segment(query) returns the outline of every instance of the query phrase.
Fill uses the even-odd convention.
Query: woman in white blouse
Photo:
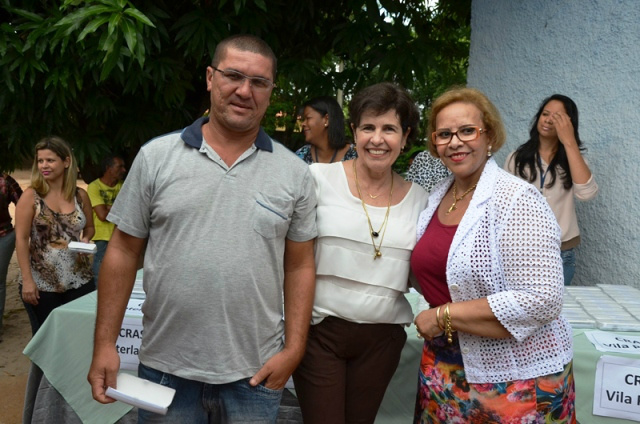
[[[404,295],[408,288],[409,259],[416,240],[416,224],[419,213],[426,206],[427,194],[419,185],[408,182],[392,170],[392,166],[409,139],[415,138],[420,114],[407,92],[394,84],[380,83],[364,89],[355,95],[349,106],[351,124],[357,151],[357,159],[329,164],[312,164],[310,169],[314,178],[318,202],[317,214],[318,236],[316,243],[316,292],[306,353],[293,378],[305,424],[373,423],[387,386],[398,364],[407,335],[403,326],[410,325],[413,319],[411,308]]]
[[[575,423],[574,400],[575,396],[572,365],[572,336],[569,324],[561,314],[563,293],[563,273],[560,252],[560,231],[553,213],[539,191],[532,185],[500,169],[491,157],[505,142],[505,132],[498,111],[484,94],[475,89],[455,88],[443,94],[433,103],[429,123],[430,138],[428,146],[431,153],[440,158],[453,174],[435,187],[430,196],[428,207],[421,213],[418,225],[418,241],[411,258],[412,269],[431,308],[417,314],[415,323],[419,336],[425,339],[420,368],[415,423],[486,422],[538,422]]]

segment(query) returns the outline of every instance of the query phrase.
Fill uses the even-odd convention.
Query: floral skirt
[[[555,374],[524,380],[497,383],[475,384],[467,382],[457,336],[452,344],[448,344],[445,337],[438,337],[430,341],[425,341],[421,360],[414,423],[466,423],[488,424],[561,423],[575,424],[575,389],[571,362],[561,371]]]

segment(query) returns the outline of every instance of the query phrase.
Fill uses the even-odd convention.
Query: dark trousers
[[[49,315],[53,309],[70,302],[95,290],[95,286],[92,280],[76,289],[71,289],[61,293],[40,291],[39,296],[38,305],[29,304],[23,301],[24,305],[29,317],[32,329],[32,334],[34,335]],[[22,299],[22,283],[19,286],[20,295]]]
[[[397,324],[358,324],[334,317],[327,317],[320,324],[311,326],[305,356],[293,376],[296,391],[305,424],[340,424],[373,423],[387,387],[399,363],[401,352],[407,337],[404,328]]]

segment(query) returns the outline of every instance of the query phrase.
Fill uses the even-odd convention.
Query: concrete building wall
[[[588,149],[585,156],[601,190],[594,200],[576,204],[583,243],[577,248],[577,270],[573,285],[593,285],[599,283],[631,285],[640,288],[640,73],[640,0],[473,0],[472,7],[470,64],[468,72],[468,85],[483,90],[500,110],[507,129],[508,142],[495,157],[502,166],[508,153],[527,140],[531,122],[542,99],[554,93],[569,95],[577,104],[580,114],[579,135]]]

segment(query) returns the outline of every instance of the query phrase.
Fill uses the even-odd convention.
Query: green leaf
[[[91,21],[84,29],[80,34],[77,39],[78,42],[82,41],[87,35],[96,31],[99,27],[103,25],[109,21],[109,16],[102,16],[104,17],[97,18]]]
[[[137,41],[136,45],[137,49],[135,56],[138,61],[139,64],[141,69],[144,69],[144,67],[146,56],[145,57],[146,51],[145,46],[142,35],[138,33],[137,36]]]
[[[121,14],[114,14],[109,17],[108,32],[109,36],[112,36],[117,29],[118,29],[122,16]]]
[[[105,56],[105,60],[103,62],[103,66],[100,75],[100,81],[105,81],[110,74],[114,67],[117,65],[118,61],[118,57],[116,55],[110,54],[112,55],[107,55]]]
[[[122,32],[126,42],[129,50],[132,54],[135,52],[138,33],[135,24],[128,19],[122,19]]]
[[[140,22],[146,25],[154,28],[156,27],[150,19],[145,15],[137,9],[131,7],[124,10],[124,14],[131,16]]]
[[[104,6],[100,6],[96,5],[79,9],[71,14],[67,15],[61,19],[56,23],[56,26],[62,26],[80,23],[86,19],[91,17],[95,15],[107,14],[111,14],[119,12],[118,10],[110,7]]]
[[[33,13],[23,9],[11,9],[11,12],[16,14],[31,21],[36,22],[41,22],[45,19],[43,17],[35,13]]]
[[[24,83],[25,76],[29,69],[26,63],[22,63],[19,70],[19,81],[21,84]]]
[[[243,0],[234,0],[234,8],[236,15],[238,15],[240,11],[244,6],[245,5],[245,1]]]
[[[266,4],[264,0],[254,0],[256,6],[265,12],[267,12],[267,8]]]

